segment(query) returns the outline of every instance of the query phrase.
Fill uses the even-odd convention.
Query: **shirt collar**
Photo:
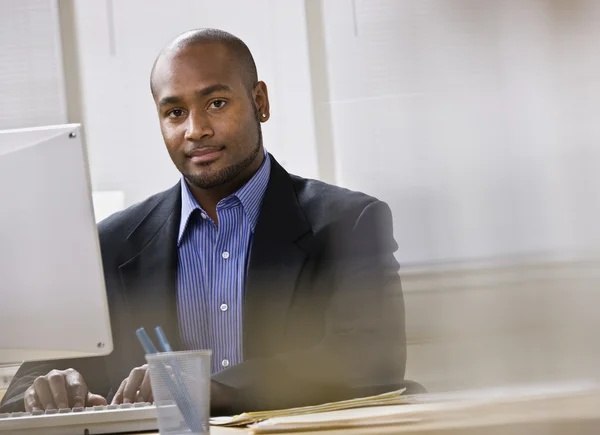
[[[265,157],[258,171],[254,174],[252,178],[237,191],[228,197],[220,201],[217,208],[223,203],[232,197],[236,197],[241,202],[245,216],[253,233],[256,226],[260,212],[261,203],[270,178],[271,162],[269,156],[265,150]],[[184,177],[182,175],[181,182],[181,217],[178,238],[178,247],[180,244],[183,236],[188,226],[191,215],[197,208],[204,214],[204,210],[201,208],[192,194]]]

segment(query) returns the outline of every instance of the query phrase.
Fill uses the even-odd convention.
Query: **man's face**
[[[268,99],[266,87],[262,82],[251,90],[246,89],[240,69],[225,46],[218,44],[202,44],[182,49],[175,54],[166,54],[157,62],[153,77],[153,90],[163,137],[171,158],[178,169],[192,185],[204,189],[213,188],[246,176],[262,159],[260,121],[268,118]]]

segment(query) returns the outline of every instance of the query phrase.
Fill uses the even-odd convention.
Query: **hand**
[[[27,412],[51,409],[71,408],[100,405],[106,405],[106,398],[89,392],[88,388],[81,374],[73,369],[68,369],[63,371],[55,370],[50,371],[47,375],[38,377],[30,388],[26,392],[24,398],[24,404]]]
[[[145,364],[132,370],[127,378],[123,380],[119,388],[112,401],[112,404],[131,403],[148,402],[152,403],[154,400],[151,387],[149,373],[147,364]]]

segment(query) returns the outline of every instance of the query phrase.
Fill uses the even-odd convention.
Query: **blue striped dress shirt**
[[[177,305],[180,333],[183,346],[186,350],[213,349],[211,368],[213,374],[233,365],[243,362],[242,333],[242,305],[249,255],[254,231],[260,212],[261,203],[269,180],[271,163],[267,153],[257,173],[238,191],[220,201],[217,206],[218,226],[198,204],[184,179],[181,180],[182,204],[178,244]]]

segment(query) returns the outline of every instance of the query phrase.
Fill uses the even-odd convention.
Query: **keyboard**
[[[10,414],[0,414],[0,435],[77,435],[118,434],[133,433],[143,431],[153,431],[158,429],[156,406],[149,403],[114,405],[67,409],[40,411],[31,413],[17,412]]]

